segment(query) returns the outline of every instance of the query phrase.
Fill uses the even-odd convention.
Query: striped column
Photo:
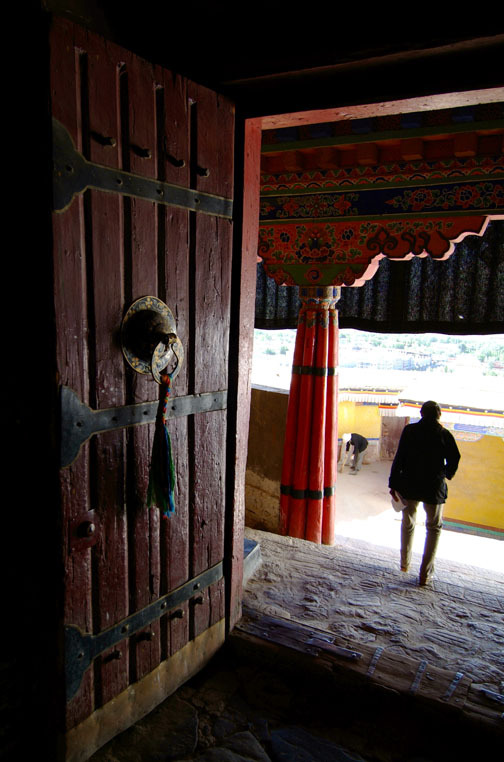
[[[338,328],[336,304],[340,297],[340,287],[300,287],[301,306],[299,315],[288,409],[282,473],[280,508],[282,534],[333,545],[335,532],[335,492],[337,461]]]

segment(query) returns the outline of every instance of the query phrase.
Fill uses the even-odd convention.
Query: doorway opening
[[[262,165],[261,191],[261,220],[264,226],[265,214],[269,225],[278,217],[294,218],[300,214],[303,222],[308,213],[303,207],[309,208],[316,217],[333,221],[336,207],[324,208],[327,199],[322,194],[327,187],[337,189],[340,181],[347,186],[344,175],[355,171],[364,178],[357,181],[359,186],[368,187],[373,169],[379,162],[380,174],[387,174],[387,167],[393,167],[395,173],[400,172],[401,161],[408,162],[418,155],[425,162],[447,156],[462,157],[458,137],[452,132],[456,121],[469,119],[466,109],[492,108],[491,104],[502,99],[502,91],[495,89],[391,102],[292,114],[276,115],[248,121],[263,137],[262,147],[255,146],[260,154],[255,157],[255,166]],[[387,326],[379,325],[380,334],[371,337],[361,353],[367,356],[365,361],[346,368],[344,358],[345,332],[340,333],[340,369],[339,426],[353,431],[361,425],[359,418],[364,420],[364,428],[368,427],[374,441],[368,453],[375,452],[375,461],[393,456],[401,428],[399,414],[405,422],[415,419],[419,411],[398,403],[400,395],[412,394],[411,384],[416,385],[414,396],[420,398],[438,398],[444,385],[449,392],[445,395],[452,408],[453,394],[453,374],[456,370],[458,386],[462,374],[466,382],[470,375],[460,362],[469,357],[468,346],[472,340],[463,341],[453,338],[453,347],[460,347],[462,351],[454,350],[453,362],[445,363],[436,354],[448,352],[443,342],[451,331],[446,318],[442,336],[437,334],[419,336],[419,332],[429,330],[429,321],[425,321],[425,300],[429,298],[423,294],[414,308],[418,313],[414,336],[406,336],[408,322],[399,314],[404,305],[395,305],[388,316]],[[272,388],[283,388],[284,394],[278,403],[285,408],[285,391],[290,387],[290,369],[293,361],[289,358],[289,341],[282,342],[276,351],[271,345],[271,335],[279,333],[268,331],[255,342],[263,341],[270,345],[263,347],[267,372],[253,378],[253,383]],[[398,289],[407,286],[404,273],[406,262],[392,263],[380,253],[373,262],[373,278],[378,293],[384,284],[390,293],[388,298],[397,299]],[[296,289],[288,287],[283,291],[290,292],[287,323],[284,314],[277,320],[277,303],[267,305],[264,312],[275,312],[274,319],[269,313],[267,322],[276,328],[286,324],[295,325],[297,317],[297,297],[291,298]],[[458,521],[452,521],[452,528],[471,530],[483,535],[485,527],[465,516]],[[369,338],[373,329],[372,311],[368,309],[365,316],[357,311],[357,319],[353,324],[364,323],[365,330],[361,335]],[[454,333],[462,333],[461,321],[466,312],[460,309],[452,315]],[[450,411],[447,422],[452,429],[455,424],[462,431],[463,410],[456,416]],[[417,278],[421,290],[429,293],[430,284],[439,274],[431,273],[422,280]],[[473,414],[482,406],[493,408],[494,404],[488,404],[488,398],[476,405],[475,391],[471,390]],[[401,370],[413,377],[397,381],[391,380],[391,372]],[[486,431],[465,431],[466,439],[481,437],[486,438]],[[414,377],[423,370],[428,371],[430,388],[425,389],[425,379]],[[449,283],[443,282],[438,288],[445,291],[456,286],[453,277]],[[288,194],[288,204],[278,205],[277,200],[280,193]],[[271,447],[262,445],[261,458],[271,457]],[[342,288],[346,294],[364,291],[362,280],[360,288]],[[355,356],[361,350],[361,342],[354,342],[355,346],[348,345]],[[494,146],[478,143],[478,151],[495,150]],[[271,441],[271,422],[277,418],[276,413],[267,423],[269,441]],[[265,481],[259,477],[257,484],[259,492],[264,491]],[[385,281],[380,272],[387,270],[383,265],[392,265]],[[473,417],[472,426],[481,426],[481,416]],[[385,391],[379,403],[376,391],[383,387]],[[486,339],[480,338],[479,354],[483,352]],[[499,375],[500,367],[492,368],[486,372]],[[414,147],[410,141],[413,133],[419,138]],[[323,255],[322,245],[316,245],[318,257]],[[489,531],[485,535],[492,537],[492,522],[488,522]],[[373,377],[365,382],[366,367]],[[379,383],[378,374],[389,377]],[[395,329],[402,332],[392,340]],[[278,302],[278,288],[272,298]],[[271,380],[272,370],[279,383]],[[420,258],[415,258],[415,265],[421,265]],[[494,440],[502,444],[501,438],[495,435]],[[271,362],[278,351],[277,363]],[[460,354],[457,367],[454,356]],[[263,412],[265,389],[261,401]],[[440,127],[449,112],[448,121]],[[422,380],[424,388],[417,389]],[[255,176],[256,188],[260,179]],[[366,286],[370,283],[368,271]],[[345,391],[345,373],[348,378]],[[260,297],[265,300],[264,289]],[[313,244],[304,242],[301,247]],[[337,431],[341,441],[342,431]],[[415,172],[421,168],[414,165]],[[495,407],[504,407],[496,402]],[[377,420],[372,422],[373,413]],[[354,331],[354,337],[360,334]],[[414,342],[423,346],[414,346]]]
[[[412,656],[420,659],[419,670],[426,659],[433,659],[446,670],[467,671],[474,681],[480,675],[487,689],[501,692],[504,670],[488,651],[489,643],[495,636],[500,601],[497,590],[503,575],[485,568],[472,577],[472,550],[464,550],[465,565],[439,557],[442,580],[420,600],[418,579],[405,579],[399,570],[399,525],[395,529],[393,520],[387,532],[396,546],[387,548],[381,544],[347,536],[336,547],[314,545],[303,540],[275,535],[266,526],[260,529],[246,529],[246,535],[264,544],[267,565],[245,590],[244,605],[260,608],[261,613],[335,634],[331,642],[357,648],[369,644],[377,648],[375,655],[383,650],[403,658],[406,669]],[[449,105],[453,107],[499,98],[497,94],[479,92],[429,98],[327,111],[268,117],[255,123],[263,130],[280,130],[337,120],[357,119],[385,114],[399,114],[441,110]],[[257,436],[254,403],[260,412],[264,435],[258,449],[262,464],[273,461],[277,440],[274,430],[275,414],[267,396],[286,411],[288,392],[272,389],[271,383],[260,381],[252,390],[251,436]],[[375,473],[377,485],[371,488],[374,500],[383,499],[386,506],[377,508],[375,516],[391,510],[386,487],[390,463],[385,462],[384,473]],[[460,622],[493,623],[494,631],[476,645],[471,639],[474,628],[460,627]],[[262,471],[253,484],[258,501],[266,502],[271,476]],[[500,544],[497,540],[445,532],[455,539]],[[277,353],[283,367],[280,373],[288,373],[286,342],[281,342]],[[270,368],[275,349],[264,346],[265,364]],[[354,490],[360,476],[347,480],[349,489]],[[480,666],[493,660],[495,668],[487,672]],[[420,525],[415,535],[421,546],[424,534]],[[376,521],[367,539],[377,540]],[[382,335],[391,339],[394,329],[389,326]],[[423,615],[431,605],[435,606],[432,618]],[[361,399],[363,410],[370,407],[367,399]],[[383,439],[381,424],[376,439]],[[341,485],[346,474],[337,474]],[[405,413],[404,417],[412,420],[415,415]],[[349,524],[357,521],[351,516]]]
[[[502,387],[504,379],[504,336],[450,336],[438,334],[381,334],[342,329],[340,333],[338,435],[341,452],[343,431],[356,431],[365,436],[370,444],[358,479],[351,478],[348,466],[340,469],[337,485],[336,534],[388,547],[398,547],[400,516],[392,510],[387,484],[391,465],[403,427],[419,417],[418,407],[425,399],[436,398],[443,403],[442,423],[454,433],[462,456],[459,472],[449,486],[449,498],[445,508],[443,539],[438,550],[441,557],[499,571],[502,566],[500,557],[504,535],[502,497],[504,486],[493,482],[502,480],[504,457]],[[250,526],[275,531],[274,507],[278,500],[280,473],[273,474],[279,463],[285,422],[286,396],[289,390],[295,335],[294,329],[275,331],[255,330],[252,378],[254,400],[252,405],[247,480],[247,518]],[[419,528],[415,536],[415,552],[421,553],[423,512],[419,510]],[[267,441],[259,418],[267,408]],[[259,455],[268,452],[268,461]]]

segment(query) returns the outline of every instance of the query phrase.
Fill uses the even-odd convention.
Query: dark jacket
[[[452,434],[437,422],[421,419],[418,423],[407,425],[403,430],[396,455],[392,465],[388,487],[399,492],[402,497],[431,504],[440,504],[445,502],[448,494],[445,478],[451,479],[457,470],[460,458],[460,454]]]
[[[366,450],[368,446],[368,440],[360,434],[356,433],[352,433],[351,438],[347,443],[346,447],[346,451],[349,451],[351,444],[354,448],[354,454],[362,452]]]

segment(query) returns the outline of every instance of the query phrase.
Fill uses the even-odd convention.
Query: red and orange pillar
[[[283,534],[326,544],[333,544],[335,533],[335,493],[338,453],[337,414],[338,379],[338,318],[336,305],[340,297],[340,287],[300,287],[301,306],[299,315],[288,409],[282,474],[280,508],[281,530]]]

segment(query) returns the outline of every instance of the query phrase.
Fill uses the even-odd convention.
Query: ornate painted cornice
[[[272,196],[287,194],[293,196],[312,193],[335,191],[355,191],[380,188],[401,187],[417,188],[445,183],[459,183],[467,181],[491,181],[504,175],[504,159],[502,155],[462,158],[446,158],[442,160],[430,161],[422,160],[407,162],[395,162],[373,166],[357,166],[307,170],[298,172],[286,172],[274,175],[262,172],[261,177],[261,198],[267,200]]]
[[[418,219],[411,217],[400,219],[361,221],[307,223],[303,224],[285,223],[281,225],[260,225],[259,255],[263,258],[266,273],[279,284],[294,285],[315,285],[357,286],[370,279],[375,273],[381,258],[401,259],[429,255],[436,259],[445,259],[452,253],[454,244],[470,233],[482,235],[488,218],[484,216],[467,217]]]
[[[325,170],[314,170],[263,177],[260,212],[259,249],[267,274],[280,285],[358,286],[372,277],[381,258],[408,259],[414,256],[430,256],[436,259],[445,259],[452,253],[455,244],[469,234],[482,235],[489,219],[504,219],[504,159],[501,151],[500,155],[462,158],[453,157],[437,161],[398,162],[386,165],[342,167]]]

